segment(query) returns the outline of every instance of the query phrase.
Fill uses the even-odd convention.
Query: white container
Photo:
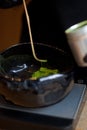
[[[74,57],[78,65],[79,66],[83,67],[87,67],[87,20],[83,21],[79,23],[72,26],[66,30],[65,31],[66,36],[70,47]]]

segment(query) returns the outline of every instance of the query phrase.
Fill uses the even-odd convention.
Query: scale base
[[[74,128],[78,118],[78,114],[80,110],[81,112],[82,106],[83,108],[82,102],[84,98],[86,89],[86,85],[82,84],[75,84],[71,92],[61,101],[60,102],[50,106],[41,108],[22,108],[18,106],[16,106],[7,102],[1,97],[0,102],[0,128],[5,129],[13,130],[18,129],[25,130],[39,130],[37,129],[44,130],[49,130],[47,129],[54,130],[73,130],[73,128]]]

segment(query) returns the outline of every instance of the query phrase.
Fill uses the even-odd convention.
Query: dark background
[[[30,15],[31,25],[32,32],[33,36],[34,42],[41,42],[47,44],[51,44],[60,48],[66,51],[70,51],[64,31],[71,26],[82,21],[86,20],[87,18],[87,0],[31,0],[31,1],[28,6],[28,10]],[[22,25],[23,25],[21,35],[20,42],[25,42],[30,41],[29,37],[27,24],[26,21],[25,13],[23,14]],[[0,0],[0,8],[11,8],[15,6],[17,6],[22,3],[22,0]]]
[[[42,42],[47,44],[51,44],[56,46],[66,51],[70,52],[70,49],[67,43],[67,40],[64,31],[71,26],[77,23],[87,19],[87,1],[85,0],[32,0],[32,1],[28,6],[28,10],[30,15],[31,25],[32,32],[33,36],[34,42]],[[28,35],[29,37],[28,30],[25,15],[24,13],[23,18],[23,26],[21,40],[22,42],[29,41]]]

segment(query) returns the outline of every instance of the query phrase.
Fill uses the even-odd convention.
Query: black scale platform
[[[38,129],[42,130],[46,129],[59,130],[73,130],[73,126],[75,121],[77,120],[79,111],[80,111],[82,104],[82,102],[84,98],[86,90],[86,85],[84,84],[74,84],[72,91],[61,101],[53,105],[47,107],[37,108],[25,108],[17,106],[16,106],[13,104],[9,103],[2,97],[0,97],[0,125],[2,128],[10,130],[10,129],[14,130],[15,129],[34,130],[38,130]]]

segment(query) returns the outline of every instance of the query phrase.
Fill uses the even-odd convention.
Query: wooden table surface
[[[77,118],[79,118],[76,126],[75,130],[87,130],[87,91],[86,89],[86,94],[84,99],[83,102],[83,107],[79,117]]]

